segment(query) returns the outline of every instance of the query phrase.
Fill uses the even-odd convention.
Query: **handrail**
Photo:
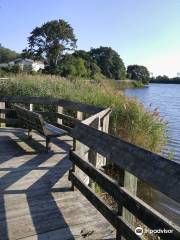
[[[83,121],[81,122],[87,125],[90,125],[94,120],[98,118],[99,120],[103,119],[106,115],[111,113],[111,109],[110,108],[106,108],[108,109],[105,109],[92,116],[91,116]]]
[[[132,195],[129,191],[124,188],[119,186],[116,181],[113,180],[90,163],[82,159],[78,154],[71,150],[70,155],[70,159],[73,163],[73,164],[79,168],[100,186],[104,190],[119,204],[123,205],[127,209],[133,214],[147,226],[152,229],[164,229],[168,230],[170,229],[174,232],[171,235],[171,240],[179,239],[180,235],[179,228],[166,218],[147,204],[137,197]],[[117,219],[112,222],[112,218],[115,218],[113,209],[109,209],[108,217],[105,212],[104,214],[103,208],[108,208],[107,204],[102,201],[100,205],[98,205],[98,201],[100,201],[98,197],[94,192],[90,191],[89,187],[82,182],[78,177],[74,170],[70,170],[69,174],[69,178],[74,186],[78,188],[88,199],[106,218],[117,230],[122,228],[122,224],[125,229],[125,232],[120,231],[122,235],[128,239],[137,239],[137,235],[134,236],[131,228],[124,221],[123,223],[121,217],[120,220],[117,213],[116,215]],[[170,236],[167,234],[162,234],[161,232],[157,234],[163,239],[169,239]],[[128,232],[132,236],[126,236]]]
[[[126,142],[116,137],[93,128],[82,123],[78,123],[72,130],[70,134],[74,138],[86,145],[94,151],[99,153],[114,162],[118,166],[123,169],[131,173],[140,179],[146,182],[151,186],[176,201],[180,203],[180,164],[169,160],[161,156]]]
[[[127,239],[140,239],[134,232],[131,226],[126,222],[124,217],[120,216],[116,213],[89,188],[78,174],[78,169],[104,189],[107,193],[113,197],[120,207],[124,207],[145,224],[152,229],[158,228],[173,229],[173,233],[170,239],[179,239],[179,228],[159,213],[123,187],[118,186],[116,182],[100,171],[96,165],[99,160],[102,162],[103,157],[114,163],[116,167],[128,172],[132,174],[138,178],[177,202],[180,203],[180,164],[129,143],[107,133],[109,122],[109,116],[111,112],[110,108],[106,109],[76,102],[69,101],[62,99],[39,97],[27,97],[6,96],[0,98],[0,123],[16,124],[18,120],[10,118],[6,118],[6,114],[13,113],[13,109],[5,109],[5,103],[16,103],[48,105],[54,105],[62,108],[58,112],[46,111],[39,111],[42,115],[47,117],[52,120],[54,124],[67,130],[72,138],[77,140],[77,150],[70,153],[70,159],[73,163],[73,167],[69,174],[69,178],[74,186],[76,186],[105,217],[117,230],[123,236]],[[77,111],[77,118],[76,118],[63,113],[63,107],[72,111],[74,116],[74,111]],[[159,234],[162,239],[169,239],[169,234]],[[82,112],[93,115],[83,120],[83,116]],[[79,148],[82,155],[78,155],[78,146]],[[65,125],[67,122],[71,122],[69,126]],[[58,122],[59,119],[65,122]],[[74,166],[78,167],[76,171]]]
[[[61,106],[67,109],[79,111],[92,114],[95,114],[103,110],[104,108],[99,107],[91,105],[73,101],[56,98],[45,97],[41,97],[23,96],[0,96],[0,102],[19,103],[31,104],[35,104],[52,105]]]

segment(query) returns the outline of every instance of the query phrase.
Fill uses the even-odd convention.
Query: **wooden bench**
[[[50,149],[50,142],[51,138],[59,137],[67,134],[67,131],[64,130],[56,127],[55,126],[48,123],[43,119],[42,115],[33,111],[30,111],[17,105],[15,105],[15,107],[18,119],[21,126],[26,128],[27,130],[28,128],[28,137],[31,138],[32,138],[31,133],[32,130],[35,130],[46,138],[46,148],[48,152]]]

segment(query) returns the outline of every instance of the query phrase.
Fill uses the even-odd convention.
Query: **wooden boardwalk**
[[[63,141],[55,140],[52,145],[53,153],[45,153],[45,140],[33,132],[33,140],[27,140],[27,136],[22,129],[6,128],[0,128],[0,240],[13,240],[17,239],[38,240],[94,239],[115,239],[115,231],[105,219],[83,196],[78,190],[74,192],[70,191],[70,183],[68,180],[68,172],[71,166],[71,163],[68,158],[68,151],[73,141],[67,136],[63,137]]]

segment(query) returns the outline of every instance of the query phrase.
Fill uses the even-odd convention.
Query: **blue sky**
[[[177,72],[180,72],[180,0],[88,0],[28,0],[0,0],[0,43],[4,46],[20,52],[23,49],[27,46],[27,38],[34,27],[39,26],[46,21],[60,18],[64,19],[70,23],[74,29],[78,42],[78,49],[88,50],[92,47],[106,46],[110,46],[120,54],[126,66],[130,64],[139,64],[147,66],[150,72],[154,73],[154,75],[163,74],[170,76],[176,76]]]

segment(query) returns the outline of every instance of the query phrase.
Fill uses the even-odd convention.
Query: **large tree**
[[[116,51],[109,47],[102,47],[102,46],[98,48],[92,48],[90,51],[90,55],[92,60],[96,62],[99,67],[100,67],[102,74],[109,78],[114,79],[124,79],[126,74],[126,70],[124,64],[122,60]]]
[[[127,74],[129,78],[134,80],[141,81],[146,84],[147,83],[149,82],[150,76],[148,69],[144,66],[138,65],[129,65],[127,68]]]
[[[73,29],[68,22],[65,21],[61,19],[57,20],[50,21],[44,24],[40,27],[36,27],[31,33],[30,37],[28,38],[28,42],[29,48],[25,51],[32,55],[35,57],[45,57],[45,58],[50,66],[56,66],[60,58],[65,51],[72,50],[76,48],[76,40]]]

